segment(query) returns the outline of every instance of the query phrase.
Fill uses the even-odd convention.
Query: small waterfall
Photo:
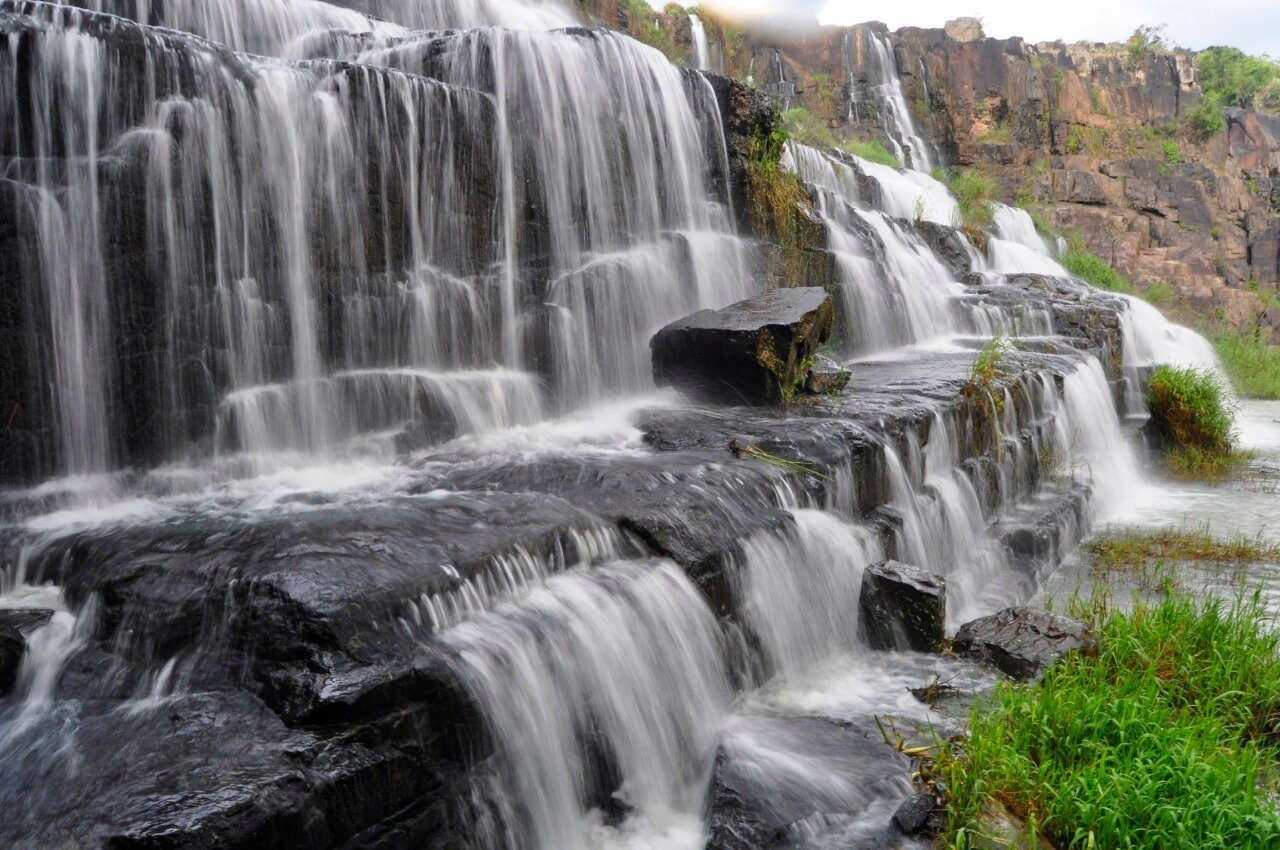
[[[999,273],[1014,273],[1018,272],[1063,276],[1069,274],[1052,256],[1045,241],[1038,232],[1029,214],[1024,210],[997,203],[994,212],[994,233],[988,240],[988,260],[990,270]]]
[[[867,28],[861,28],[867,49],[865,56],[873,78],[871,83],[882,128],[890,140],[898,159],[917,171],[929,173],[937,162],[931,144],[918,132],[904,93],[892,46],[888,36],[877,33]]]
[[[709,46],[704,24],[697,14],[689,14],[692,41],[694,49],[693,58],[694,67],[698,70],[711,70],[711,62]]]
[[[853,651],[862,645],[857,602],[864,568],[885,558],[877,534],[823,510],[794,508],[795,529],[782,535],[762,534],[745,541],[740,590],[745,617],[759,639],[767,672],[783,677],[796,677],[835,653]]]
[[[497,748],[492,797],[499,816],[477,824],[479,846],[531,850],[586,850],[607,843],[611,832],[589,800],[601,802],[612,790],[629,814],[620,832],[649,834],[691,848],[703,841],[701,815],[718,729],[728,708],[728,688],[722,670],[717,627],[703,599],[678,567],[668,562],[619,562],[590,571],[557,576],[515,601],[449,630],[443,638],[456,654],[458,672],[482,708]]]

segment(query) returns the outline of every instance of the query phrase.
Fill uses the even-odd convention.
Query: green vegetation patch
[[[1252,331],[1227,330],[1216,333],[1213,338],[1215,348],[1236,390],[1246,397],[1266,399],[1280,399],[1280,348],[1267,344],[1256,329]]]
[[[900,167],[902,163],[878,140],[865,141],[839,139],[832,130],[820,117],[803,107],[793,107],[781,113],[783,123],[793,139],[808,146],[835,148],[873,162],[894,167]]]
[[[1133,284],[1106,261],[1082,248],[1073,247],[1060,258],[1061,264],[1073,275],[1099,289],[1126,294],[1133,294]]]
[[[985,233],[992,225],[994,217],[994,203],[998,194],[997,186],[989,176],[980,171],[969,169],[948,171],[945,175],[945,182],[957,199],[960,219],[956,224],[964,230],[968,236],[981,246],[985,246]]]
[[[1280,557],[1280,548],[1263,540],[1238,537],[1228,540],[1214,537],[1205,529],[1170,528],[1160,529],[1138,528],[1119,528],[1111,531],[1085,544],[1084,549],[1095,571],[1106,573],[1138,571],[1153,565],[1192,562],[1207,562],[1221,564],[1241,564],[1273,561]]]
[[[1208,47],[1196,55],[1198,78],[1207,100],[1213,101],[1216,106],[1237,106],[1264,111],[1280,111],[1280,63],[1266,56],[1251,56],[1236,48],[1220,46]]]
[[[1217,480],[1232,472],[1247,457],[1237,451],[1232,405],[1226,389],[1216,375],[1206,370],[1160,366],[1151,375],[1148,387],[1148,403],[1154,428],[1165,444],[1165,466],[1168,473],[1177,478]]]
[[[982,813],[998,803],[1059,848],[1256,848],[1280,846],[1280,813],[1271,797],[1277,762],[1277,719],[1280,715],[1280,653],[1272,619],[1259,595],[1227,603],[1214,599],[1201,603],[1178,597],[1132,611],[1099,614],[1099,648],[1095,656],[1073,655],[1049,669],[1040,683],[1027,686],[1000,684],[990,703],[974,709],[968,739],[945,747],[937,765],[950,793],[946,845],[958,848],[987,846]]]
[[[757,126],[750,141],[745,170],[746,213],[749,227],[756,236],[780,247],[770,256],[771,272],[786,286],[799,286],[807,282],[810,266],[815,260],[815,249],[823,247],[822,227],[811,213],[812,201],[805,185],[798,177],[778,166],[790,134],[779,124],[771,127]]]

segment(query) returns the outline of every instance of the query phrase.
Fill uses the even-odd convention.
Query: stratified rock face
[[[53,611],[42,609],[11,609],[0,611],[0,696],[8,693],[15,683],[26,647],[26,638],[31,632],[48,623],[52,616]]]
[[[944,578],[916,567],[890,560],[868,567],[863,575],[860,602],[869,644],[875,649],[910,649],[923,652],[935,651],[944,637],[946,606],[946,583]]]
[[[830,337],[834,324],[834,303],[821,287],[779,289],[717,310],[703,310],[662,328],[650,341],[655,382],[661,386],[673,386],[694,397],[715,402],[757,405],[786,402],[803,387],[816,357],[817,348]]]
[[[1022,607],[1013,607],[962,625],[953,642],[954,650],[961,655],[987,661],[1015,680],[1028,681],[1037,678],[1051,665],[1072,652],[1093,649],[1096,645],[1096,639],[1086,624],[1048,611]]]

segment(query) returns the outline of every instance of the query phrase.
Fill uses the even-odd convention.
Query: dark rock
[[[54,612],[44,609],[0,609],[0,696],[8,693],[15,683],[25,649],[27,636],[50,621]]]
[[[923,652],[935,652],[945,635],[946,583],[944,578],[916,567],[890,560],[870,566],[864,571],[860,596],[860,605],[864,619],[864,627],[871,646],[877,649],[910,649]]]
[[[961,627],[952,644],[958,654],[988,662],[1018,681],[1028,681],[1037,678],[1052,664],[1074,651],[1094,649],[1097,641],[1087,624],[1047,611],[1016,606],[967,623]]]
[[[802,387],[818,347],[830,337],[834,323],[834,305],[830,296],[819,287],[774,290],[718,310],[703,310],[662,328],[650,341],[655,382],[661,386],[674,386],[696,397],[719,402],[760,405],[787,401]]]
[[[893,823],[907,835],[914,835],[923,831],[928,827],[930,818],[938,803],[937,799],[933,794],[925,792],[919,792],[906,799],[893,814]]]
[[[811,394],[820,395],[830,395],[843,391],[849,383],[851,373],[835,362],[825,357],[819,356],[816,362],[810,371],[805,383],[805,390]]]

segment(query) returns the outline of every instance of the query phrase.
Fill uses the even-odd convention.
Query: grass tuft
[[[1133,284],[1104,260],[1086,250],[1074,247],[1061,257],[1060,262],[1073,275],[1099,289],[1126,294],[1133,294]]]
[[[1084,548],[1096,570],[1103,572],[1121,572],[1154,564],[1198,561],[1225,564],[1240,564],[1270,561],[1280,558],[1280,547],[1262,540],[1239,537],[1227,540],[1214,537],[1206,529],[1168,528],[1163,529],[1122,528],[1113,530],[1085,544]]]
[[[1280,813],[1272,799],[1280,706],[1280,654],[1272,620],[1259,594],[1230,604],[1214,598],[1200,603],[1178,596],[1129,613],[1107,612],[1098,626],[1099,648],[1095,656],[1073,655],[1049,669],[1040,683],[1028,686],[1001,684],[989,704],[973,710],[969,738],[943,750],[938,763],[950,794],[946,841],[953,848],[984,847],[983,811],[997,802],[1059,848],[1280,847]]]
[[[1165,470],[1176,478],[1218,480],[1231,473],[1247,456],[1237,451],[1232,406],[1226,390],[1216,375],[1205,370],[1159,366],[1151,376],[1148,389],[1148,403],[1154,428],[1165,445]]]

